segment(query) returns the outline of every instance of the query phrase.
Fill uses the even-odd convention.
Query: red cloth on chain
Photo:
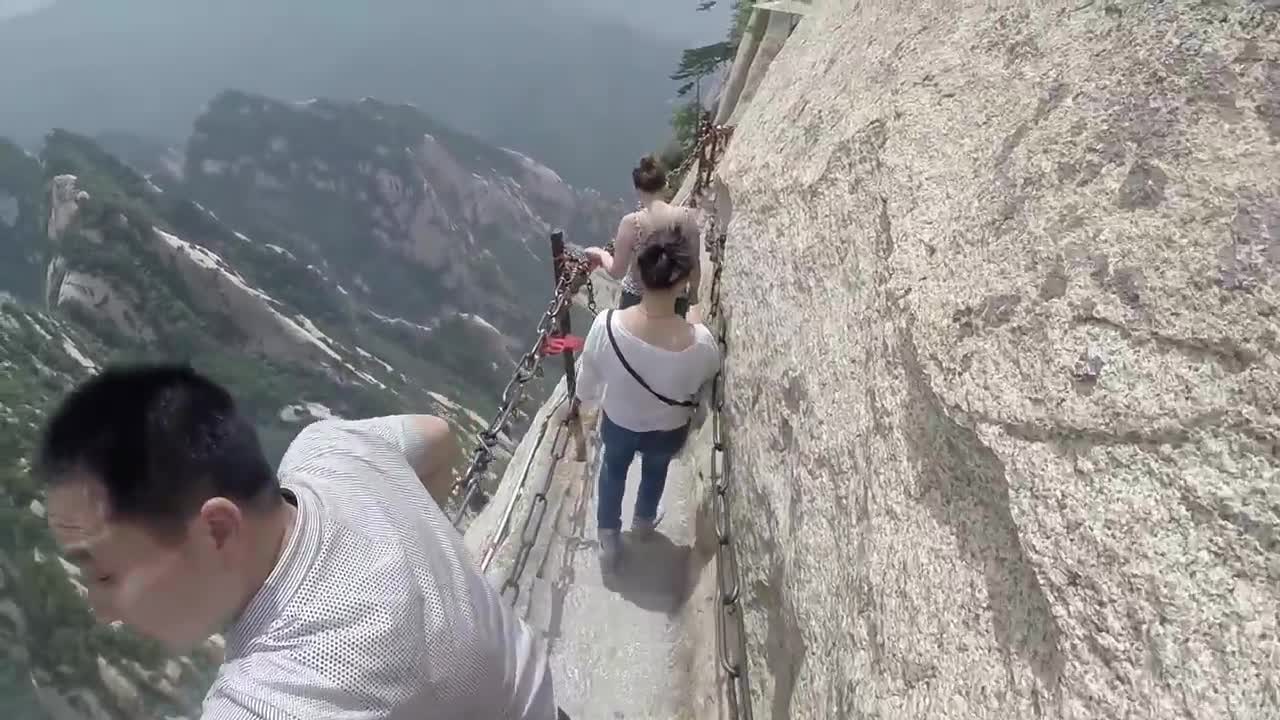
[[[549,337],[544,341],[541,349],[542,355],[555,355],[570,351],[581,351],[584,346],[584,339],[573,335]]]

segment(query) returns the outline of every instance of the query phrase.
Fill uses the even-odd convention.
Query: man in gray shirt
[[[273,474],[253,429],[226,391],[186,367],[159,366],[107,370],[75,390],[50,418],[36,462],[48,485],[48,520],[65,557],[83,569],[92,608],[101,621],[122,621],[177,652],[188,652],[216,631],[226,632],[227,657],[203,704],[203,720],[307,720],[353,718],[553,720],[556,713],[545,648],[478,571],[439,504],[448,495],[457,445],[442,419],[418,415],[316,422],[300,433]]]

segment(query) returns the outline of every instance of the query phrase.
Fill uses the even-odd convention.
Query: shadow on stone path
[[[533,628],[545,636],[551,651],[558,704],[575,720],[669,720],[685,715],[687,661],[683,657],[681,613],[689,599],[694,536],[690,520],[693,516],[692,484],[674,463],[662,504],[662,519],[656,534],[645,541],[624,532],[625,560],[617,572],[604,576],[599,566],[595,533],[595,449],[590,463],[567,463],[556,485],[563,489],[558,497],[549,498],[554,527],[536,572],[528,572],[520,593],[527,599],[518,605]],[[630,517],[639,480],[639,458],[630,471],[623,516]]]

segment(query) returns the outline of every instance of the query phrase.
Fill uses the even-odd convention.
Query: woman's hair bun
[[[638,255],[636,261],[641,281],[646,288],[656,290],[665,290],[686,279],[691,272],[695,261],[688,242],[678,228],[673,227],[647,244]]]
[[[666,173],[657,160],[653,155],[647,155],[639,160],[639,164],[632,172],[633,185],[639,190],[651,193],[656,193],[666,187],[667,179]]]

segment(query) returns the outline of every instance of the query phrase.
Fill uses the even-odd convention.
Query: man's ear
[[[245,518],[240,507],[229,499],[221,497],[208,499],[201,507],[196,520],[197,527],[192,530],[200,535],[199,540],[210,544],[212,548],[222,551],[235,539],[243,534]]]

